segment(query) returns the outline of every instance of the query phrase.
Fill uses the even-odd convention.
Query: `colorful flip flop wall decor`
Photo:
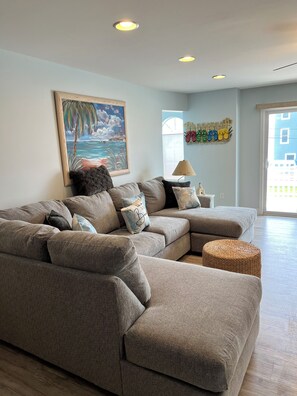
[[[233,130],[232,129],[232,121],[230,118],[226,118],[220,122],[216,122],[204,123],[197,124],[190,122],[184,123],[184,135],[186,143],[219,143],[228,142],[231,138]]]

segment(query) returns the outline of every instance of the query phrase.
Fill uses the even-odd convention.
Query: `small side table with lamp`
[[[179,176],[181,177],[177,180],[179,181],[182,177],[187,176],[195,176],[196,174],[192,166],[188,160],[181,160],[176,167],[172,174],[174,176]],[[197,195],[201,204],[202,207],[209,208],[213,208],[214,206],[214,201],[215,195],[213,194],[198,194],[198,189],[200,193],[200,185],[197,189]]]

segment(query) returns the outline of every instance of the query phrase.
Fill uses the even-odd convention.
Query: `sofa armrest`
[[[123,355],[123,336],[126,332],[144,311],[144,307],[122,280],[116,277],[61,267],[52,264],[11,255],[0,253],[0,339],[19,347],[45,360],[117,394],[121,394],[121,377],[119,360]]]

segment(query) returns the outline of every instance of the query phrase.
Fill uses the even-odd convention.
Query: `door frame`
[[[262,215],[278,216],[289,217],[296,217],[296,214],[291,212],[282,212],[268,211],[266,210],[267,194],[267,180],[268,158],[268,137],[269,115],[272,114],[291,112],[297,112],[297,102],[294,102],[295,106],[283,106],[274,108],[272,107],[266,107],[261,109],[261,126],[260,137],[261,135],[260,144],[260,178],[259,201],[259,214]]]

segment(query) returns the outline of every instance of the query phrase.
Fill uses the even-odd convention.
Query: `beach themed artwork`
[[[232,125],[232,121],[230,118],[226,118],[220,122],[216,122],[202,123],[196,124],[192,122],[188,122],[184,124],[184,136],[186,143],[225,143],[230,141],[233,132]]]
[[[55,98],[59,136],[63,170],[64,182],[65,185],[70,185],[69,171],[73,170],[86,169],[102,165],[106,166],[112,176],[129,173],[128,164],[126,127],[125,116],[125,102],[61,92],[55,92]]]

